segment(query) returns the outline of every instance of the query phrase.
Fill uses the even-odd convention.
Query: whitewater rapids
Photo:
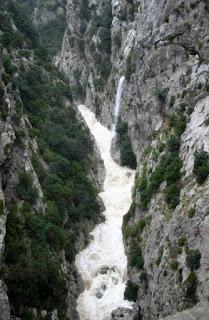
[[[92,112],[84,106],[78,106],[79,110],[95,139],[103,159],[106,171],[106,177],[104,183],[104,190],[100,195],[103,200],[106,209],[104,213],[106,220],[104,223],[97,225],[92,233],[93,239],[86,249],[80,252],[76,257],[76,266],[85,284],[85,290],[79,297],[77,301],[77,310],[81,320],[102,320],[111,315],[111,311],[119,307],[131,308],[131,304],[124,300],[124,293],[126,280],[127,266],[127,258],[125,254],[122,238],[122,224],[123,216],[129,210],[131,203],[131,190],[134,183],[135,171],[124,167],[121,167],[113,161],[110,151],[112,136],[112,131],[110,131],[99,123]]]

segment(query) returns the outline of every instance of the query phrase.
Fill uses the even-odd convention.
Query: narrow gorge
[[[209,75],[209,4],[207,0],[5,0],[0,2],[0,320],[209,320]]]
[[[131,192],[134,182],[134,171],[127,168],[123,168],[116,164],[113,160],[110,153],[112,140],[115,135],[115,129],[117,122],[120,105],[120,100],[122,92],[122,87],[124,80],[124,76],[119,81],[114,111],[115,119],[112,129],[108,130],[97,121],[93,113],[83,106],[78,107],[81,113],[94,137],[100,151],[106,171],[104,185],[104,191],[100,193],[102,199],[105,207],[105,222],[97,226],[92,233],[93,239],[89,246],[76,257],[76,265],[85,283],[85,290],[80,296],[78,300],[78,312],[82,320],[101,320],[110,315],[110,312],[118,307],[130,307],[129,301],[124,301],[125,284],[127,279],[127,259],[125,255],[122,238],[122,222],[123,216],[129,210],[131,203]]]

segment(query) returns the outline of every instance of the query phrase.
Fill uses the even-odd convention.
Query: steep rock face
[[[73,85],[74,91],[78,99],[86,103],[89,107],[95,111],[97,116],[107,125],[111,125],[113,103],[114,99],[114,91],[111,78],[111,73],[113,69],[111,58],[111,36],[112,12],[111,1],[97,1],[69,0],[67,7],[67,25],[63,41],[62,52],[58,64],[68,77]]]
[[[103,184],[104,167],[96,147],[93,146],[93,141],[86,126],[81,120],[72,100],[72,93],[64,76],[52,65],[48,56],[40,45],[37,32],[26,15],[28,8],[19,6],[16,2],[8,1],[0,6],[0,52],[1,56],[0,63],[0,272],[0,320],[6,320],[18,318],[43,319],[78,319],[76,308],[76,299],[84,287],[74,265],[74,258],[77,252],[83,249],[89,241],[89,234],[96,224],[103,220],[101,200],[96,197]]]
[[[134,46],[132,50],[131,76],[124,93],[124,103],[122,109],[122,118],[128,121],[132,144],[139,161],[139,175],[136,181],[133,205],[124,224],[124,232],[130,264],[129,271],[131,282],[138,285],[138,292],[136,299],[144,310],[144,314],[150,319],[171,314],[178,310],[182,310],[199,301],[208,301],[208,253],[206,248],[208,228],[207,210],[208,204],[208,185],[207,178],[201,185],[197,183],[193,172],[195,153],[203,150],[208,151],[207,132],[207,103],[208,61],[206,55],[208,49],[206,21],[208,17],[206,2],[166,2],[146,1],[146,4],[140,1],[136,18],[136,34]],[[188,263],[189,257],[194,250],[201,253],[201,262],[196,269]],[[138,252],[142,261],[136,262],[134,256]],[[179,169],[175,166],[180,159]],[[164,160],[169,157],[168,163]],[[195,28],[190,27],[195,24]]]
[[[82,56],[79,45],[80,33],[79,29],[84,20],[78,11],[82,2],[69,1],[67,9],[67,28],[64,39],[61,57],[59,62],[61,67],[75,85],[80,81],[85,89],[85,94],[80,96],[90,108],[94,109],[101,121],[107,125],[111,124],[112,119],[111,115],[118,78],[122,75],[126,76],[121,106],[121,121],[128,123],[128,132],[138,163],[138,173],[133,195],[133,204],[124,221],[124,236],[129,263],[129,282],[126,296],[140,304],[147,319],[156,319],[190,307],[200,301],[208,301],[208,271],[209,259],[207,247],[208,237],[208,139],[208,79],[209,73],[208,54],[208,42],[209,32],[207,23],[209,14],[207,1],[128,1],[112,1],[111,52],[106,52],[97,44],[101,42],[100,26],[93,27],[93,23],[102,8],[103,1],[89,1],[89,16],[85,20],[82,42]],[[106,73],[105,86],[97,81],[103,74],[98,69],[104,57],[111,61],[111,69]],[[100,53],[100,61],[93,58],[94,52]],[[80,72],[76,71],[79,66]]]

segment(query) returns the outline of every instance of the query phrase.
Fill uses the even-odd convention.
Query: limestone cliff
[[[37,24],[43,25],[61,13],[58,8],[54,15],[48,14],[50,7],[43,9],[42,16],[38,15],[39,5],[34,15],[34,7],[28,9],[31,2],[21,1],[21,5],[11,0],[0,5],[0,316],[0,320],[19,319],[78,319],[76,308],[76,300],[82,289],[83,284],[74,266],[74,260],[76,253],[84,248],[88,242],[90,232],[96,223],[102,221],[102,204],[97,195],[101,187],[104,174],[103,164],[87,128],[80,118],[73,100],[73,94],[65,77],[52,63],[45,47],[40,39]],[[31,23],[30,14],[36,21],[36,27]],[[60,6],[64,3],[58,1]]]
[[[7,320],[11,315],[22,319],[50,317],[54,319],[77,319],[76,300],[82,285],[73,265],[74,254],[87,243],[89,232],[102,217],[94,215],[100,211],[93,183],[99,190],[104,175],[102,163],[87,130],[76,112],[75,104],[82,102],[95,111],[97,117],[108,127],[112,124],[115,93],[119,78],[125,74],[125,81],[116,141],[113,150],[116,160],[132,167],[136,165],[132,150],[137,160],[137,174],[133,195],[133,203],[124,220],[123,229],[128,261],[128,281],[125,297],[135,302],[134,311],[129,312],[119,309],[113,313],[112,318],[138,319],[139,305],[146,319],[158,319],[192,307],[198,303],[208,303],[209,280],[208,276],[209,260],[208,248],[209,226],[209,180],[209,63],[208,59],[209,39],[208,19],[209,5],[207,0],[111,0],[57,0],[37,1],[21,0],[20,3],[34,22],[36,30],[23,14],[16,2],[11,0],[0,5],[0,48],[1,52],[0,69],[0,143],[0,232],[1,271],[0,292],[0,318]],[[46,48],[57,67],[65,72],[66,78],[50,62]],[[202,311],[197,307],[188,312],[189,316]],[[28,283],[35,283],[33,294],[28,289]],[[36,288],[44,288],[42,297],[37,293]],[[48,281],[43,285],[42,273]],[[179,316],[184,317],[187,312]]]
[[[208,1],[118,0],[112,1],[112,15],[107,9],[102,0],[88,1],[77,1],[69,0],[67,7],[67,23],[59,65],[78,90],[77,99],[82,101],[95,110],[98,118],[107,125],[111,124],[114,95],[119,77],[124,74],[126,78],[123,94],[121,109],[121,122],[126,123],[133,150],[137,158],[137,176],[133,196],[133,204],[124,221],[124,239],[129,262],[129,279],[126,296],[142,307],[146,319],[156,319],[193,306],[199,301],[204,302],[208,301],[208,274],[209,258],[207,245],[209,232],[208,207],[208,187],[209,159],[208,130],[209,103],[208,92],[209,70],[208,52],[209,40],[208,20],[209,10]]]

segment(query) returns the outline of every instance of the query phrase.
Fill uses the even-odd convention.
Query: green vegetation
[[[145,217],[147,218],[141,219],[135,224],[131,225],[127,225],[124,231],[124,234],[125,238],[132,237],[136,238],[135,237],[139,234],[142,233],[144,229],[149,222],[150,221],[150,217],[149,216]]]
[[[91,33],[92,36],[98,32],[99,31],[101,32],[100,36],[101,41],[104,40],[104,43],[100,44],[104,50],[104,52],[110,53],[111,51],[111,35],[112,15],[112,10],[111,1],[109,0],[105,2],[104,1],[102,10],[101,15],[95,17],[92,28]]]
[[[134,154],[132,148],[130,140],[128,136],[128,124],[125,122],[123,122],[119,119],[117,124],[116,131],[118,135],[119,141],[121,158],[121,162],[122,166],[127,166],[133,169],[137,168],[136,167],[136,159]]]
[[[124,294],[124,298],[130,301],[134,301],[134,303],[137,299],[138,286],[132,282],[130,281],[128,281],[126,285],[125,293]]]
[[[199,250],[189,250],[189,251],[187,255],[186,261],[187,265],[192,271],[195,270],[199,269],[200,265],[201,254]]]
[[[55,199],[59,208],[69,214],[73,219],[78,220],[83,217],[83,204],[90,208],[86,210],[86,217],[94,215],[97,210],[97,206],[95,203],[95,191],[90,184],[88,179],[86,177],[88,165],[85,161],[86,156],[92,149],[91,143],[88,139],[87,133],[75,119],[75,115],[72,109],[61,109],[60,111],[56,110],[55,115],[51,114],[52,123],[48,122],[48,128],[45,126],[45,131],[41,137],[43,137],[42,145],[49,148],[43,150],[43,156],[49,164],[51,171],[45,178],[43,185],[46,195],[51,200]]]
[[[4,22],[0,26],[0,40],[2,45],[7,47],[7,54],[1,50],[5,72],[2,77],[3,82],[0,87],[0,94],[2,101],[4,97],[4,86],[9,82],[17,90],[16,113],[11,115],[17,140],[16,148],[24,153],[25,144],[23,140],[24,134],[19,128],[19,120],[26,114],[31,124],[27,127],[31,139],[36,138],[38,145],[38,149],[36,153],[31,152],[31,160],[38,177],[44,194],[42,208],[32,171],[26,172],[23,166],[17,173],[17,181],[14,197],[15,201],[8,209],[5,257],[5,262],[7,266],[7,276],[5,280],[13,314],[22,319],[31,318],[30,309],[46,310],[49,316],[52,310],[57,309],[59,319],[65,319],[67,288],[66,276],[62,270],[61,265],[64,254],[69,264],[73,261],[76,253],[75,243],[80,234],[82,226],[89,219],[96,222],[99,209],[97,201],[97,191],[90,182],[88,175],[91,164],[90,156],[93,150],[88,130],[77,120],[73,104],[73,93],[65,77],[51,64],[46,51],[40,44],[39,38],[29,18],[25,16],[24,9],[11,0],[7,2],[7,13],[0,11],[0,20]],[[11,25],[12,16],[17,27],[16,32]],[[0,205],[0,211],[5,210],[3,201]],[[15,61],[13,48],[20,49],[15,51]],[[21,100],[17,98],[20,93]],[[24,51],[22,47],[24,43]]]
[[[103,3],[100,15],[95,16],[91,27],[88,34],[89,44],[91,51],[92,56],[94,60],[94,64],[96,67],[96,71],[94,79],[94,83],[95,87],[98,91],[102,91],[110,74],[112,66],[111,63],[110,58],[112,47],[111,35],[112,15],[112,10],[111,1],[109,0],[104,2]],[[99,38],[99,41],[97,43],[91,42],[91,38],[96,34]],[[101,56],[101,52],[103,53]]]
[[[187,280],[187,286],[186,297],[189,303],[189,304],[194,305],[198,302],[198,300],[196,292],[198,284],[198,280],[197,276],[195,272],[191,272],[188,277]]]
[[[170,264],[172,270],[176,271],[177,270],[179,265],[177,260],[172,260]]]
[[[38,35],[33,26],[30,19],[24,13],[24,9],[15,2],[11,0],[7,2],[7,8],[8,12],[6,13],[0,12],[1,17],[1,21],[3,22],[1,25],[1,29],[4,33],[1,40],[4,46],[9,47],[9,46],[17,48],[22,47],[24,41],[26,41],[28,46],[34,48],[35,48],[39,45]],[[14,20],[15,24],[17,28],[17,30],[15,33],[11,25],[10,17],[11,15]]]
[[[207,177],[208,177],[209,173],[209,154],[205,151],[199,151],[201,152],[196,152],[195,157],[194,163],[194,167],[193,171],[196,176],[196,180],[198,184],[203,184]]]
[[[47,220],[47,216],[45,217],[41,214],[34,214],[30,209],[30,205],[25,205],[22,211],[22,217],[19,216],[17,206],[14,204],[10,209],[7,226],[6,245],[6,261],[9,267],[9,277],[7,280],[7,285],[9,290],[9,294],[12,304],[17,312],[21,306],[36,307],[43,306],[48,311],[52,310],[57,307],[61,316],[64,309],[63,301],[66,291],[66,282],[62,274],[59,264],[59,260],[55,258],[52,252],[56,248],[58,242],[62,249],[63,245],[58,234],[62,232],[61,228],[57,227],[57,232],[49,233],[52,225]],[[52,237],[54,242],[49,242]]]
[[[125,77],[127,81],[130,81],[131,76],[133,72],[132,59],[133,54],[131,50],[127,57],[126,62],[126,64]]]
[[[165,197],[166,201],[171,209],[175,209],[178,204],[179,204],[180,200],[180,191],[178,186],[174,183],[172,184],[167,186],[165,192]]]
[[[127,0],[128,8],[127,6],[128,12],[128,17],[132,22],[134,19],[135,13],[137,10],[137,4],[135,4],[133,0]]]
[[[66,21],[65,14],[59,14],[55,19],[51,20],[47,23],[42,26],[41,25],[38,29],[40,36],[40,41],[43,47],[47,49],[51,57],[53,57],[57,54],[60,49],[62,45],[62,41],[65,29]]]
[[[169,90],[168,88],[158,88],[157,90],[156,88],[155,95],[157,98],[158,96],[158,100],[159,99],[161,103],[165,103]]]
[[[185,237],[181,237],[178,241],[178,246],[181,247],[185,246],[187,242],[187,238],[184,236]]]
[[[4,202],[1,198],[0,200],[0,217],[3,213],[4,215]]]
[[[33,178],[30,173],[23,172],[19,174],[19,181],[16,188],[17,194],[19,198],[27,202],[31,205],[34,205],[36,201],[38,196],[38,192],[36,188],[34,187],[33,182]]]
[[[90,17],[90,11],[89,4],[89,0],[83,0],[81,1],[80,10],[80,14],[81,20],[85,20],[88,21]]]
[[[163,181],[167,182],[166,192],[165,190],[166,201],[173,210],[178,205],[179,201],[179,195],[180,191],[177,185],[177,181],[182,177],[180,171],[182,166],[182,162],[176,152],[172,152],[166,156],[162,156],[160,163],[156,167],[154,171],[151,175],[148,182],[146,172],[144,172],[139,182],[138,188],[139,192],[140,190],[141,200],[140,204],[143,209],[146,209],[149,202],[153,194],[157,192],[160,185]]]
[[[101,113],[101,102],[98,96],[96,96],[95,99],[95,109],[96,117],[99,117]]]
[[[166,181],[167,183],[165,190],[165,198],[168,205],[171,209],[175,209],[175,207],[179,204],[180,198],[180,190],[181,186],[180,182],[181,176],[182,161],[179,156],[180,140],[181,135],[184,131],[186,127],[186,120],[185,116],[181,114],[176,115],[171,118],[171,126],[175,130],[175,134],[171,136],[166,145],[161,150],[167,152],[161,156],[160,160],[152,173],[148,175],[147,171],[144,169],[142,175],[138,181],[137,189],[140,193],[140,205],[142,209],[147,209],[149,203],[152,197],[158,190],[162,182]]]
[[[143,269],[144,263],[142,255],[142,251],[140,246],[138,242],[136,241],[132,241],[130,245],[130,257],[129,261],[131,266],[134,267],[138,268],[139,270],[142,269]]]
[[[156,264],[158,268],[161,263],[162,259],[162,255],[161,255],[157,258],[156,263]]]
[[[36,7],[38,10],[42,10],[47,9],[49,16],[51,13],[52,17],[48,22],[44,22],[36,26],[39,36],[40,42],[44,49],[47,49],[50,56],[54,57],[60,49],[62,44],[62,41],[64,33],[66,21],[65,16],[65,12],[64,12],[66,4],[66,0],[62,0],[58,2],[57,1],[50,5],[48,1],[39,1],[39,2],[32,0],[19,0],[18,2],[20,9],[21,7],[28,16],[32,16]],[[63,13],[59,10],[58,14],[58,7],[60,10],[62,6]],[[30,27],[32,22],[29,21]]]
[[[189,218],[193,218],[195,214],[196,211],[195,208],[190,208],[188,212],[188,214]]]
[[[178,114],[172,115],[170,119],[170,123],[171,127],[173,127],[175,129],[175,133],[178,138],[180,138],[182,134],[183,134],[186,128],[186,118],[183,112],[181,110]]]
[[[135,203],[133,201],[129,210],[126,214],[125,216],[124,214],[123,223],[123,230],[124,232],[126,227],[128,223],[128,222],[131,218],[132,217],[134,216],[135,207]]]

